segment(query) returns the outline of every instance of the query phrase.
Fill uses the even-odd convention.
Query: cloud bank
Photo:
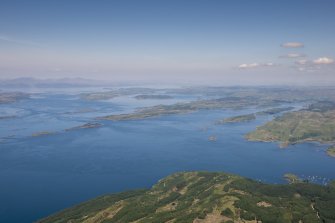
[[[292,59],[297,58],[302,58],[307,56],[305,54],[295,53],[291,53],[284,55],[280,56],[280,58],[290,58],[288,59],[294,58]]]
[[[322,65],[333,64],[334,62],[335,61],[331,58],[325,57],[321,57],[319,58],[314,60],[313,63],[318,65]]]
[[[253,63],[249,64],[243,63],[245,64],[241,64],[237,67],[240,69],[249,69],[263,67],[269,67],[274,66],[274,63]]]
[[[286,48],[300,48],[304,47],[304,44],[300,42],[288,42],[281,44],[281,47]]]

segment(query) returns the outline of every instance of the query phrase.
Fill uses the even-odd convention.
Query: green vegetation
[[[207,99],[200,99],[196,101],[187,102],[170,105],[160,105],[144,108],[128,114],[110,115],[97,118],[100,119],[116,121],[144,119],[164,115],[183,114],[200,110],[213,109],[240,109],[250,107],[266,108],[272,106],[278,106],[283,104],[301,102],[305,103],[309,102],[321,101],[326,99],[331,100],[335,100],[335,88],[263,88],[259,87],[255,88],[251,87],[245,87],[241,88],[237,87],[198,87],[193,88],[166,89],[130,88],[123,88],[106,92],[100,92],[84,94],[80,95],[83,99],[94,100],[108,99],[124,95],[136,95],[140,94],[145,95],[149,95],[143,97],[156,97],[153,95],[159,95],[160,92],[164,91],[164,94],[175,94],[192,95],[196,96],[201,95]],[[288,107],[286,108],[275,108],[254,114],[256,115],[273,114],[293,109],[292,107]],[[165,97],[167,95],[160,95]]]
[[[301,183],[302,181],[299,177],[294,174],[290,173],[288,173],[284,175],[284,177],[290,184],[297,183]]]
[[[39,221],[41,223],[83,222],[90,223],[136,222],[140,223],[169,222],[181,223],[204,222],[262,222],[281,223],[300,222],[308,223],[321,222],[335,222],[335,189],[332,185],[326,186],[304,183],[298,183],[286,185],[270,185],[233,175],[222,173],[198,172],[184,172],[171,175],[161,180],[149,190],[133,191],[104,196],[81,204],[75,207],[67,209]]]
[[[64,130],[67,131],[82,129],[97,128],[102,126],[102,124],[100,123],[88,123],[78,126],[66,129]]]
[[[322,143],[331,143],[335,141],[335,109],[330,109],[330,103],[317,103],[311,105],[308,109],[287,113],[280,117],[278,117],[262,126],[259,127],[254,131],[246,135],[246,139],[253,141],[278,141],[282,142],[282,145],[286,145],[308,141],[316,141]]]
[[[150,94],[155,92],[156,91],[155,89],[145,88],[120,88],[118,89],[114,89],[109,91],[99,92],[84,93],[80,95],[81,98],[87,100],[105,100],[112,99],[116,97],[122,96],[126,96],[138,94]]]
[[[37,132],[32,134],[33,137],[36,137],[48,135],[55,134],[55,132],[43,131],[39,132]]]
[[[327,149],[327,154],[332,157],[335,157],[335,146],[332,146]]]
[[[308,108],[309,111],[320,112],[325,112],[335,110],[335,103],[331,101],[320,101],[316,102],[310,105]]]
[[[265,100],[264,102],[263,100],[251,99],[247,97],[241,98],[229,97],[217,99],[200,100],[182,103],[178,103],[171,105],[159,105],[138,110],[133,113],[127,114],[111,115],[103,117],[97,118],[100,119],[117,121],[126,120],[133,120],[149,118],[164,115],[181,114],[193,112],[200,110],[217,109],[239,109],[250,106],[257,106],[271,104],[272,102]]]
[[[243,115],[237,116],[226,118],[222,120],[220,120],[216,123],[219,124],[233,123],[240,122],[245,122],[250,121],[256,119],[256,118],[255,114],[246,114],[248,115]]]
[[[169,95],[138,95],[133,98],[140,100],[151,99],[172,99],[173,97]]]
[[[235,116],[223,119],[216,122],[216,124],[236,123],[239,122],[246,122],[257,119],[256,118],[256,115],[271,115],[276,114],[281,112],[291,110],[295,108],[293,107],[284,107],[282,108],[273,108],[263,111],[250,114]]]

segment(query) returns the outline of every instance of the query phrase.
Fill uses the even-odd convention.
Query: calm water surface
[[[133,111],[135,108],[164,103],[168,104],[196,99],[178,96],[171,100],[151,100],[139,101],[129,97],[118,98],[114,100],[96,102],[80,100],[76,95],[52,94],[38,94],[33,99],[0,106],[0,115],[15,114],[18,118],[0,120],[0,201],[0,222],[16,222],[20,223],[31,222],[56,211],[105,193],[116,192],[137,188],[148,188],[159,179],[177,171],[201,170],[229,172],[271,183],[284,183],[282,175],[289,172],[323,183],[335,178],[335,160],[325,154],[326,145],[309,143],[291,146],[286,149],[279,149],[277,143],[247,142],[242,135],[273,118],[272,116],[258,116],[256,120],[246,123],[235,123],[224,125],[215,125],[215,120],[240,114],[248,114],[258,109],[201,111],[189,114],[165,116],[146,120],[116,122],[102,121],[103,127],[64,132],[64,129],[80,125],[93,120],[99,116]],[[55,134],[31,138],[33,132],[49,131]],[[207,140],[212,134],[218,138],[215,142]]]

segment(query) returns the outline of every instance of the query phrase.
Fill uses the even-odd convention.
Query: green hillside
[[[149,223],[174,222],[186,223],[191,222],[197,223],[206,222],[269,222],[273,223],[278,222],[286,223],[293,222],[301,222],[305,223],[320,222],[335,223],[335,188],[331,186],[325,186],[303,183],[298,183],[287,185],[269,185],[234,175],[222,173],[198,172],[184,172],[169,176],[160,181],[149,190],[141,190],[103,196],[63,211],[39,221],[41,223],[59,223],[64,222],[69,223],[84,222],[88,223],[137,222]]]
[[[246,135],[246,139],[253,141],[279,141],[286,145],[306,141],[315,141],[323,143],[335,143],[335,112],[334,103],[319,102],[311,105],[308,109],[286,113],[282,116],[276,118]]]

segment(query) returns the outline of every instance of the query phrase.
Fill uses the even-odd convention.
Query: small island
[[[112,91],[108,92],[102,92],[86,93],[81,94],[80,97],[82,99],[91,101],[102,100],[107,100],[112,99],[121,95],[116,92]]]
[[[157,90],[149,88],[133,87],[134,88],[123,88],[108,90],[110,91],[96,92],[84,93],[80,94],[80,98],[86,100],[94,100],[92,101],[99,100],[107,100],[122,96],[127,96],[139,94],[151,94],[156,92]]]
[[[216,124],[221,124],[232,123],[243,122],[247,122],[253,120],[257,119],[256,118],[255,114],[247,114],[245,115],[236,116],[232,117],[226,118],[222,120],[217,121]]]
[[[71,115],[76,114],[80,114],[94,112],[98,110],[91,108],[83,108],[81,109],[80,109],[72,111],[65,112],[64,114]]]
[[[208,139],[210,141],[216,141],[217,139],[217,137],[215,136],[209,136]]]
[[[46,136],[47,135],[56,134],[54,132],[44,131],[40,131],[42,132],[37,132],[32,134],[32,137]]]
[[[78,126],[76,126],[71,128],[65,129],[65,131],[69,131],[83,129],[97,128],[103,126],[103,124],[99,123],[88,123]]]
[[[12,103],[21,100],[26,99],[30,97],[30,95],[25,93],[19,92],[0,92],[0,104]]]
[[[138,95],[133,98],[140,100],[153,99],[173,99],[173,97],[169,95]]]

